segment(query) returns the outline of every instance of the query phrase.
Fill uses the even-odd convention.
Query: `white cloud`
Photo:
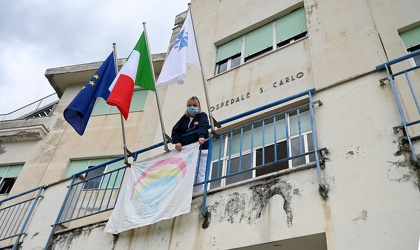
[[[20,1],[4,1],[0,10],[0,60],[2,65],[0,69],[0,114],[8,113],[54,92],[44,75],[47,68],[52,68],[104,60],[112,49],[112,43],[117,43],[117,54],[119,58],[127,57],[137,41],[143,29],[143,22],[146,22],[151,53],[159,53],[166,52],[176,15],[186,10],[188,6],[189,0],[168,1],[162,0],[147,1],[131,0],[116,1],[106,0],[99,1],[89,0],[36,0],[38,1],[24,0]]]

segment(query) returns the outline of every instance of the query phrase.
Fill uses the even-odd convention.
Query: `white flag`
[[[189,212],[191,207],[192,195],[195,173],[197,163],[199,146],[197,142],[183,147],[181,152],[174,150],[168,153],[164,153],[146,160],[133,162],[130,173],[127,174],[128,178],[125,183],[119,195],[117,202],[104,231],[115,234],[131,229],[148,225],[153,224],[162,220],[172,218]]]
[[[188,11],[186,18],[180,32],[177,37],[172,48],[169,53],[169,54],[164,63],[163,67],[159,76],[156,83],[156,87],[177,83],[182,84],[186,76],[187,64],[188,63],[195,65],[197,68],[201,69],[200,63],[198,55],[193,26],[191,19],[190,11]]]

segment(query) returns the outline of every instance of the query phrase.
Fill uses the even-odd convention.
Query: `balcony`
[[[204,219],[202,223],[202,228],[206,228],[209,222],[207,202],[207,195],[215,194],[230,188],[265,179],[271,179],[277,176],[290,174],[308,169],[317,169],[315,178],[318,182],[319,193],[323,199],[327,199],[327,189],[324,185],[321,173],[324,157],[329,151],[325,148],[319,148],[317,138],[314,106],[323,104],[319,101],[313,101],[312,94],[316,91],[312,89],[238,115],[219,122],[223,127],[215,133],[210,133],[208,157],[204,182],[195,182],[195,186],[204,185],[204,191],[201,196],[201,215]],[[8,244],[14,249],[23,244],[30,242],[30,237],[20,237],[30,231],[28,225],[32,220],[38,231],[52,224],[49,236],[44,238],[46,244],[45,249],[49,247],[57,233],[76,228],[91,223],[96,223],[107,220],[115,206],[123,184],[127,166],[121,163],[126,157],[122,156],[91,167],[57,183],[39,189],[39,193],[27,199],[23,203],[36,198],[31,212],[22,214],[16,207],[23,202],[21,196],[15,196],[2,201],[12,205],[4,206],[0,212],[0,245]],[[129,155],[135,161],[140,154],[164,146],[163,141]],[[13,234],[9,233],[10,228],[14,229]],[[42,193],[44,199],[39,202]]]

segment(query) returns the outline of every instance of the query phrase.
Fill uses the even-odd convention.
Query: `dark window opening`
[[[300,137],[298,137],[291,139],[291,147],[292,155],[290,156],[294,156],[306,153],[307,152],[313,151],[313,144],[312,133],[308,133],[307,135],[303,135]],[[307,161],[307,157],[306,155],[295,158],[292,161],[292,165],[293,167],[305,164],[309,162],[311,162],[315,161],[315,157],[313,152],[312,154],[309,154],[309,161]],[[308,150],[305,149],[305,136],[307,141]]]
[[[241,54],[238,54],[234,56],[231,59],[231,64],[230,68],[233,68],[239,65],[240,65]]]
[[[3,178],[3,179],[0,185],[0,194],[8,194],[12,188],[16,180],[16,178]]]
[[[104,166],[93,170],[89,172],[87,172],[86,177],[87,180],[84,186],[84,189],[95,189],[100,187],[100,185],[103,175],[102,175],[105,171],[106,166]],[[91,168],[95,166],[90,166],[87,168]]]
[[[223,160],[221,160],[214,162],[212,165],[211,171],[211,175],[210,180],[216,179],[217,178],[223,175]],[[211,189],[222,186],[221,185],[221,179],[217,180],[210,182],[210,189]]]
[[[257,52],[246,57],[245,58],[245,62],[249,61],[250,60],[260,56],[269,52],[272,51],[272,46],[270,46],[266,48]]]
[[[276,143],[276,149],[274,148],[274,144],[266,147],[262,148],[256,150],[256,166],[268,165],[263,167],[256,170],[256,175],[257,177],[281,170],[288,169],[288,161],[286,160],[278,162],[279,160],[287,158],[287,146],[286,141]]]
[[[307,31],[305,31],[288,39],[280,42],[277,44],[277,48],[283,47],[284,46],[292,42],[302,38],[306,37],[307,33]]]
[[[227,175],[244,171],[250,169],[252,166],[252,162],[250,158],[250,154],[246,154],[248,155],[243,155],[240,159],[240,157],[233,158],[228,161],[228,165],[230,162],[230,165],[227,170]],[[240,174],[234,175],[226,178],[226,185],[252,178],[252,171],[248,171]]]
[[[241,53],[236,54],[226,59],[222,60],[216,64],[216,74],[219,74],[228,70],[239,65],[240,65],[241,57]]]
[[[413,46],[406,50],[409,52],[413,52],[419,50],[420,50],[420,44],[416,44],[418,45]],[[413,57],[413,59],[415,63],[415,65],[420,65],[420,55],[416,55],[418,56]]]
[[[217,65],[217,70],[216,70],[217,72],[216,73],[218,74],[223,72],[227,70],[227,68],[228,60],[226,60],[219,62]]]

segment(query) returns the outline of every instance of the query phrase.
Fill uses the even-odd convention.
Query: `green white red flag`
[[[110,94],[107,100],[107,104],[118,108],[125,119],[127,120],[130,109],[131,100],[134,90],[134,86],[136,85],[149,90],[155,91],[154,79],[147,45],[145,32],[143,32],[134,48],[126,62],[121,69],[112,83],[109,88]]]

